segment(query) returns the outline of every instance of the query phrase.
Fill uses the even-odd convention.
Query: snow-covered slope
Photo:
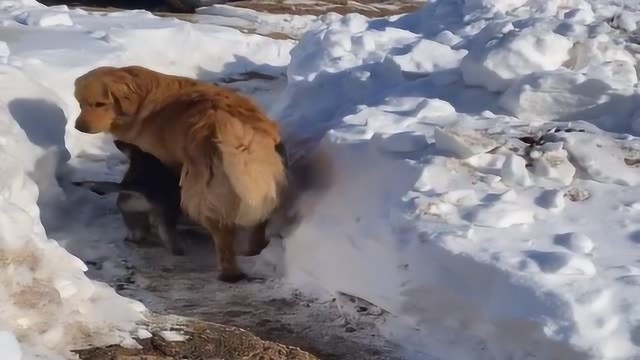
[[[97,15],[63,7],[45,8],[34,2],[0,1],[0,116],[1,177],[0,260],[0,346],[6,359],[28,359],[39,352],[50,358],[78,345],[124,341],[143,315],[143,307],[84,277],[85,266],[57,243],[81,257],[109,256],[110,246],[100,244],[101,234],[81,233],[84,217],[70,230],[66,208],[81,198],[66,190],[69,181],[82,172],[117,180],[121,158],[107,137],[79,134],[71,125],[79,109],[73,97],[73,79],[95,66],[138,64],[164,72],[213,79],[223,74],[254,70],[276,75],[286,69],[288,82],[282,96],[275,95],[263,103],[274,119],[279,120],[296,156],[309,149],[296,146],[316,142],[331,156],[334,176],[330,189],[301,199],[302,224],[281,241],[275,240],[256,261],[243,261],[250,271],[280,275],[299,288],[319,296],[356,296],[384,309],[374,320],[385,334],[405,347],[408,359],[632,359],[640,353],[640,166],[640,95],[637,90],[637,2],[564,0],[443,0],[431,2],[415,13],[383,19],[328,14],[312,25],[299,42],[274,40],[218,26],[156,18],[144,11]],[[350,314],[363,322],[364,315]]]

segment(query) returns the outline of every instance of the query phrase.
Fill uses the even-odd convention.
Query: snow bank
[[[329,296],[352,295],[377,305],[387,313],[381,329],[408,349],[408,358],[541,359],[630,359],[640,351],[636,334],[640,325],[637,275],[640,187],[638,123],[637,63],[624,34],[611,29],[607,22],[620,9],[615,4],[579,1],[463,1],[432,1],[415,13],[386,19],[369,20],[359,15],[324,15],[292,50],[285,96],[271,111],[282,122],[288,138],[324,138],[317,144],[332,157],[337,179],[326,194],[312,199],[304,221],[282,242],[285,265],[280,267],[287,279],[310,292]],[[267,263],[277,261],[268,250],[262,259]]]
[[[55,170],[65,158],[59,151],[65,150],[61,143],[56,143],[64,134],[64,115],[51,101],[52,96],[47,90],[33,82],[18,69],[2,65],[0,72],[2,87],[0,98],[0,151],[2,155],[2,179],[0,183],[0,206],[2,210],[0,220],[0,301],[3,309],[0,318],[0,325],[4,330],[0,344],[3,358],[19,359],[49,352],[62,354],[72,346],[88,345],[92,343],[117,343],[130,337],[128,333],[141,318],[142,304],[120,297],[106,285],[91,281],[82,273],[88,269],[83,262],[60,247],[56,241],[48,240],[40,220],[41,210],[38,205],[45,208],[49,202],[62,195],[55,181]]]

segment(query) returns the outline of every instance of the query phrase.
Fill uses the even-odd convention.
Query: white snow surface
[[[227,74],[252,70],[277,75],[285,70],[288,78],[284,91],[261,103],[280,122],[293,154],[303,154],[310,139],[329,154],[335,171],[330,189],[301,198],[302,223],[282,240],[277,239],[253,262],[242,262],[249,272],[276,276],[316,297],[357,296],[385,310],[377,325],[386,336],[404,347],[407,359],[637,359],[640,352],[640,98],[637,87],[637,1],[521,0],[432,1],[414,13],[382,19],[328,13],[309,26],[299,42],[275,40],[212,24],[193,24],[155,17],[145,11],[93,14],[64,7],[46,8],[33,1],[0,0],[0,172],[0,275],[0,353],[7,359],[64,358],[70,349],[89,344],[130,343],[132,334],[149,334],[137,324],[146,310],[142,304],[119,296],[106,285],[87,279],[83,262],[71,254],[74,233],[64,230],[65,206],[71,203],[68,181],[81,169],[92,169],[109,181],[119,178],[114,162],[122,159],[107,136],[80,134],[72,128],[79,109],[72,95],[75,77],[99,65],[142,65],[159,71],[211,80]],[[256,22],[249,12],[242,21]],[[75,234],[99,239],[100,234]],[[309,19],[291,20],[298,25]]]

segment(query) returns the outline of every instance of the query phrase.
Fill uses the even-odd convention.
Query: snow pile
[[[629,359],[640,352],[639,268],[640,138],[640,103],[637,90],[636,55],[640,52],[624,31],[614,30],[608,22],[623,11],[620,4],[580,1],[432,1],[414,14],[371,20],[359,15],[323,15],[292,50],[285,95],[271,111],[282,122],[288,139],[326,137],[317,143],[332,157],[336,175],[331,190],[312,200],[303,223],[283,241],[286,279],[311,292],[333,296],[346,294],[362,298],[384,309],[388,315],[381,329],[408,348],[410,358],[541,359]],[[271,253],[262,256],[267,263]]]
[[[55,123],[60,119],[49,101],[55,98],[45,89],[32,81],[16,68],[2,65],[0,69],[2,88],[0,99],[0,144],[2,180],[0,180],[0,213],[0,302],[2,306],[0,326],[3,330],[0,342],[0,348],[4,359],[26,359],[51,352],[61,354],[72,346],[119,342],[129,338],[128,332],[134,328],[145,307],[140,303],[120,297],[107,285],[91,281],[82,273],[88,269],[81,260],[65,251],[56,241],[48,240],[39,217],[52,200],[60,201],[61,192],[55,181],[56,168],[69,157],[63,154],[64,147],[54,137],[64,135],[64,123]]]

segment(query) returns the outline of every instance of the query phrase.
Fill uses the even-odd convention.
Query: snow
[[[102,242],[105,233],[85,230],[90,222],[111,230],[91,195],[68,185],[73,179],[118,180],[124,160],[106,136],[80,134],[72,128],[79,109],[73,95],[73,79],[96,66],[137,64],[164,72],[213,80],[252,70],[275,76],[287,72],[286,84],[256,99],[280,123],[294,159],[320,148],[331,160],[333,178],[329,188],[304,194],[297,205],[303,219],[281,239],[275,238],[259,257],[241,260],[246,271],[276,278],[318,298],[356,297],[382,309],[374,321],[384,335],[402,346],[407,359],[632,359],[640,352],[640,267],[640,97],[637,70],[640,47],[634,43],[639,2],[583,0],[485,0],[463,1],[430,1],[414,13],[378,19],[330,13],[319,18],[264,14],[222,6],[202,9],[195,25],[138,11],[99,14],[59,7],[46,8],[32,1],[0,1],[0,135],[0,268],[0,352],[7,359],[62,358],[74,347],[114,343],[135,347],[133,337],[148,338],[143,322],[146,308],[140,303],[120,296],[105,284],[87,278],[84,259],[109,259],[115,250]],[[231,28],[285,32],[300,40],[276,40]],[[120,265],[105,260],[103,272],[127,273]],[[339,304],[352,321],[362,319]],[[166,332],[167,340],[180,339],[180,334]]]
[[[174,331],[162,331],[158,333],[164,340],[169,341],[183,341],[187,339],[187,337],[182,334],[179,333]]]

